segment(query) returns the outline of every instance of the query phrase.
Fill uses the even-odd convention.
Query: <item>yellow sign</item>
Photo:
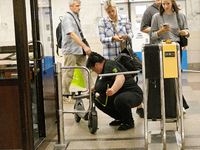
[[[178,78],[178,73],[177,52],[177,47],[175,42],[170,43],[172,44],[167,44],[164,42],[162,42],[163,56],[163,68],[164,78]]]

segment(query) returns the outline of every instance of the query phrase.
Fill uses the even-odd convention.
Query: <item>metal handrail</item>
[[[87,112],[92,108],[92,103],[91,88],[91,84],[90,79],[91,81],[91,75],[90,71],[87,67],[83,66],[64,66],[60,68],[63,69],[85,69],[88,73],[88,83],[89,97],[89,104],[90,104],[88,109]]]
[[[196,70],[181,70],[182,72],[195,73],[200,73],[200,71]]]
[[[97,75],[100,77],[109,76],[119,75],[126,74],[124,75],[129,74],[135,74],[142,73],[142,71],[140,70],[136,71],[132,71],[122,72],[113,73],[101,74]]]

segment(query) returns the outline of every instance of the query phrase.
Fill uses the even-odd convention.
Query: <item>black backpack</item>
[[[57,43],[56,47],[57,45],[57,54],[59,57],[58,49],[61,48],[62,44],[62,29],[61,24],[62,20],[61,17],[59,17],[60,21],[56,29],[56,33]]]
[[[140,70],[141,72],[142,68],[142,63],[140,59],[137,55],[137,54],[126,49],[127,50],[125,50],[116,57],[115,56],[115,61],[119,62],[120,63],[129,71],[138,71]],[[137,74],[137,73],[136,74],[132,74],[130,75],[134,78]],[[124,52],[125,51],[127,52]]]

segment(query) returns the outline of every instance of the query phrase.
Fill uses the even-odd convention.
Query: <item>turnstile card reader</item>
[[[178,78],[177,57],[177,47],[175,42],[173,42],[169,44],[165,43],[167,42],[162,42],[163,54],[163,68],[164,78]]]

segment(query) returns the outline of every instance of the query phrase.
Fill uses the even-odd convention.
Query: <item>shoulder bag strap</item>
[[[68,13],[73,17],[77,25],[79,31],[82,38],[83,40],[84,38],[83,34],[74,16],[69,12],[66,13]]]
[[[119,36],[119,35],[115,28],[110,19],[109,20],[116,34]]]
[[[180,23],[180,19],[179,14],[176,13],[176,15],[178,23],[180,30],[182,30],[181,27]]]

